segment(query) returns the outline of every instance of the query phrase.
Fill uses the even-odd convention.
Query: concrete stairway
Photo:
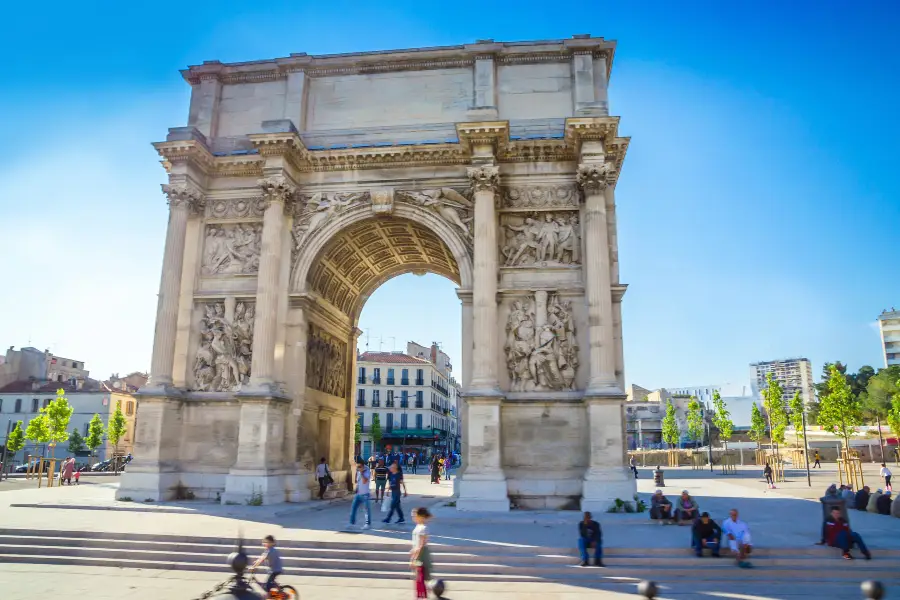
[[[610,585],[629,585],[646,578],[662,583],[717,582],[733,587],[744,581],[757,587],[769,585],[814,586],[830,592],[815,597],[857,597],[858,582],[876,578],[890,588],[900,587],[900,551],[880,551],[872,561],[843,561],[835,549],[814,546],[788,549],[759,549],[753,558],[754,570],[738,570],[728,557],[696,559],[689,550],[609,548],[605,554],[606,569],[576,567],[577,555],[573,549],[515,546],[432,545],[436,575],[449,581],[554,582],[579,586]],[[236,547],[234,538],[188,537],[165,535],[0,529],[0,562],[118,567],[146,569],[173,569],[193,571],[220,571],[227,577],[226,556]],[[279,542],[287,576],[309,576],[408,579],[408,543],[404,541],[376,543],[349,538],[346,542],[300,542],[285,540]],[[253,555],[258,551],[254,539],[247,550]]]

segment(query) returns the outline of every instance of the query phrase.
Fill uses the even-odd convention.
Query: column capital
[[[467,176],[475,192],[486,191],[497,192],[499,187],[499,167],[491,165],[483,165],[481,166],[467,167]]]
[[[283,204],[285,212],[289,211],[293,202],[296,197],[297,187],[284,176],[275,176],[259,179],[257,184],[260,188],[262,193],[264,210],[273,202]]]
[[[585,196],[600,193],[609,185],[609,180],[612,170],[607,163],[588,163],[586,164],[579,164],[576,173],[576,182],[583,191]]]
[[[195,213],[201,213],[205,207],[205,196],[199,188],[189,183],[174,183],[170,184],[162,184],[161,188],[163,192],[167,197],[167,201],[171,209],[184,207]]]

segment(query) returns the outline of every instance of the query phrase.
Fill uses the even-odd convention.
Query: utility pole
[[[0,469],[0,481],[4,480],[3,479],[3,473],[6,472],[6,479],[8,479],[9,465],[7,465],[7,459],[8,453],[7,446],[10,434],[11,426],[11,418],[7,424],[6,436],[4,442],[2,454],[2,459],[0,459],[0,465],[2,465],[2,469]]]
[[[713,462],[712,441],[711,437],[710,416],[710,411],[708,401],[706,407],[705,421],[707,433],[708,451],[708,460],[710,472],[713,472]]]
[[[809,449],[807,442],[806,414],[806,408],[804,403],[804,409],[802,413],[803,438],[804,442],[804,455],[808,486],[811,488],[811,480],[808,451]]]

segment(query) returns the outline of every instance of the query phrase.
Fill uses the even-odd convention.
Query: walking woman
[[[431,468],[431,484],[440,484],[440,459],[438,454],[436,454],[432,457]]]

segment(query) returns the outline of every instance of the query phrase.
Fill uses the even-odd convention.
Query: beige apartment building
[[[900,365],[900,312],[893,308],[889,311],[885,309],[878,318],[881,337],[885,366]]]
[[[795,392],[799,390],[806,406],[815,401],[814,382],[811,363],[807,358],[789,358],[784,359],[752,363],[750,367],[750,377],[753,397],[761,398],[761,391],[767,388],[766,380],[767,374],[771,372],[776,380],[781,384],[783,392],[782,398],[786,406],[789,403]]]
[[[66,382],[74,380],[84,380],[88,378],[90,372],[85,369],[84,361],[61,357],[53,354],[47,349],[42,352],[36,348],[30,347],[23,347],[16,351],[12,345],[7,350],[5,356],[0,357],[0,387],[18,381],[35,380],[59,382]]]

